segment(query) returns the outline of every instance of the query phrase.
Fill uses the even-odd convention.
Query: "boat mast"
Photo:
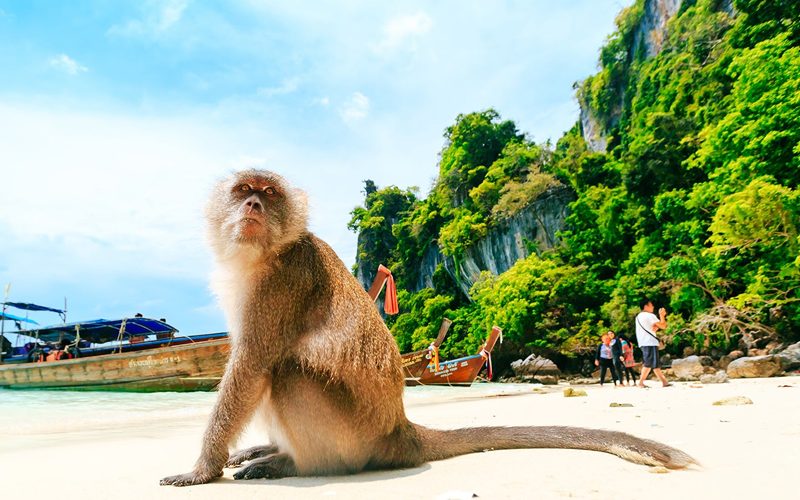
[[[0,319],[0,364],[3,364],[3,358],[2,347],[4,343],[3,340],[5,340],[4,334],[5,314],[7,308],[6,304],[10,290],[11,285],[9,282],[5,287],[4,297],[2,305],[2,319]]]

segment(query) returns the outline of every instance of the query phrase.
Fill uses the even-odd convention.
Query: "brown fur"
[[[209,236],[219,264],[213,286],[227,314],[232,340],[231,354],[204,438],[201,454],[192,472],[162,479],[161,483],[179,486],[204,483],[222,475],[223,468],[252,460],[235,478],[279,477],[354,473],[368,469],[413,467],[425,462],[488,449],[549,447],[586,449],[613,453],[634,462],[680,468],[695,462],[689,455],[665,445],[617,432],[567,427],[539,427],[477,428],[446,431],[428,429],[407,421],[403,406],[403,379],[399,354],[393,338],[367,294],[328,245],[307,231],[305,194],[290,187],[283,178],[267,171],[247,170],[217,185],[207,209]],[[245,450],[229,458],[228,447],[255,413],[264,419],[273,445]]]

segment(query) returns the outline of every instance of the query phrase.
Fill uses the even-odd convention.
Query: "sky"
[[[314,1],[78,0],[74,1],[0,0],[0,287],[10,284],[8,300],[61,308],[67,300],[68,321],[130,317],[137,313],[166,320],[185,334],[225,330],[225,320],[206,284],[213,264],[204,236],[203,206],[213,184],[237,169],[255,167],[276,171],[310,195],[310,229],[329,243],[349,268],[355,261],[356,235],[346,228],[352,209],[364,202],[363,181],[370,178],[379,186],[418,187],[425,197],[436,177],[444,130],[461,114],[493,108],[536,141],[556,141],[579,118],[573,85],[596,72],[599,49],[614,27],[614,17],[633,0],[423,1],[379,2],[364,0]],[[60,322],[52,313],[29,313],[40,325]]]

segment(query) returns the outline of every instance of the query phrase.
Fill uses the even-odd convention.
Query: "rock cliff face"
[[[421,262],[415,290],[433,286],[432,277],[438,265],[443,262],[445,270],[459,283],[459,287],[466,296],[482,270],[487,270],[497,275],[507,271],[517,260],[527,257],[531,252],[530,246],[539,251],[552,248],[558,244],[556,233],[564,228],[564,221],[568,213],[568,204],[574,200],[574,193],[568,188],[563,187],[550,190],[517,214],[491,229],[488,235],[467,250],[465,256],[457,262],[453,258],[444,256],[435,244],[426,251]]]
[[[677,15],[684,3],[684,0],[645,0],[643,13],[634,31],[633,44],[628,53],[628,60],[648,59],[656,56],[662,51],[668,32],[667,25],[670,19]],[[605,130],[602,123],[598,118],[597,110],[593,109],[587,100],[579,96],[581,130],[589,150],[595,152],[606,152],[608,140],[608,130]],[[624,88],[618,88],[616,93],[620,96],[619,109],[611,111],[610,119],[605,123],[610,123],[612,127],[618,122],[622,106],[625,100]],[[722,0],[718,6],[719,10],[731,16],[735,15],[733,0]]]
[[[589,150],[593,152],[606,152],[607,148],[607,138],[602,126],[597,118],[593,109],[589,103],[585,99],[579,98],[580,110],[580,119],[582,134]]]
[[[633,45],[629,50],[628,57],[629,61],[639,58],[647,59],[655,56],[662,50],[667,34],[667,22],[680,11],[683,0],[645,0],[644,11],[634,32]],[[579,96],[581,130],[588,149],[593,152],[607,152],[607,133],[598,117],[598,113],[585,98]],[[612,127],[618,122],[620,113],[625,100],[624,88],[617,88],[616,93],[619,97],[618,108],[610,112],[611,116],[608,122]]]
[[[667,35],[667,22],[678,12],[684,0],[646,0],[644,13],[640,22],[636,29],[633,49],[630,53],[635,54],[640,50],[644,50],[644,58],[650,58],[660,53]]]

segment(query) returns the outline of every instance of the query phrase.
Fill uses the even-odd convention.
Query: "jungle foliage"
[[[535,143],[493,109],[462,115],[446,130],[437,179],[428,197],[420,200],[415,189],[377,188],[368,181],[365,206],[354,209],[350,227],[359,233],[359,260],[372,270],[379,261],[391,267],[399,283],[400,316],[387,319],[402,351],[424,347],[434,338],[443,314],[454,321],[442,355],[455,356],[476,351],[493,323],[504,328],[505,342],[500,348],[509,351],[575,354],[593,346],[605,328],[632,335],[632,317],[643,294],[669,309],[672,349],[727,350],[743,337],[762,346],[769,341],[796,341],[800,336],[800,90],[800,3],[788,0],[735,0],[733,17],[719,0],[687,1],[669,24],[661,52],[647,59],[635,32],[645,8],[641,0],[618,15],[617,29],[600,52],[601,70],[581,84],[577,93],[608,136],[607,152],[588,151],[579,122],[554,145]],[[511,216],[556,185],[568,185],[576,192],[559,248],[543,254],[534,253],[497,277],[486,272],[465,297],[454,284],[457,279],[440,266],[432,278],[435,287],[416,291],[420,263],[431,244],[456,261],[498,222]]]

